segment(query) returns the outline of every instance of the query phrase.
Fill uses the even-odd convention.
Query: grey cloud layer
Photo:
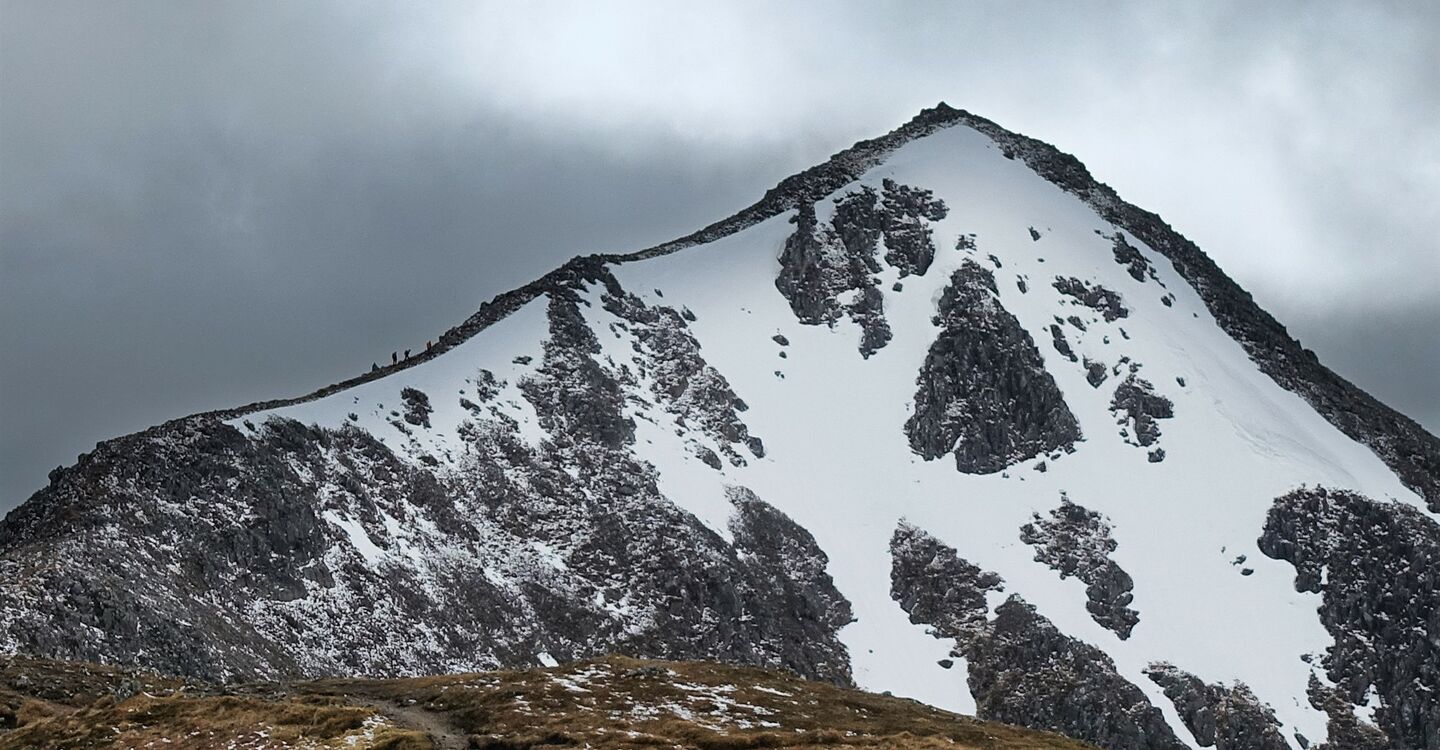
[[[206,4],[22,3],[0,3],[0,473],[0,511],[42,486],[46,472],[99,440],[190,411],[307,391],[432,337],[490,296],[531,279],[575,253],[636,248],[684,233],[747,204],[778,179],[943,98],[1074,152],[1130,200],[1157,211],[1197,241],[1334,367],[1430,426],[1440,430],[1440,303],[1432,292],[1440,277],[1440,63],[1440,13],[1364,5],[1095,5],[1058,11],[1048,3],[982,7],[947,4],[725,4],[701,11],[678,4]]]

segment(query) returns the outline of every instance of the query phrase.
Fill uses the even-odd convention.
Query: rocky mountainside
[[[944,104],[781,183],[754,205],[689,237],[632,254],[583,257],[486,304],[421,355],[302,397],[187,417],[98,445],[0,522],[0,651],[139,666],[210,681],[418,675],[567,663],[608,653],[743,663],[917,699],[941,708],[1063,733],[1103,748],[1440,748],[1440,525],[1440,441],[1325,368],[1192,243],[1092,178],[1074,157]]]

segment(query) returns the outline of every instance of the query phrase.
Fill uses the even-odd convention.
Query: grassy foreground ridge
[[[552,668],[399,679],[346,679],[219,686],[90,664],[0,656],[0,748],[325,748],[410,750],[511,749],[548,747],[635,748],[677,747],[728,750],[751,748],[938,748],[1082,750],[1088,746],[1067,738],[948,713],[916,702],[813,682],[776,671],[699,662],[666,662],[607,657]]]

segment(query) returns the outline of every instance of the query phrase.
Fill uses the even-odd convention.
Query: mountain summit
[[[1440,748],[1440,440],[1325,368],[1200,251],[1156,216],[1124,202],[1069,155],[945,104],[782,182],[751,207],[683,239],[627,255],[586,256],[490,302],[419,355],[304,397],[187,417],[100,444],[0,522],[0,651],[135,665],[210,680],[406,675],[548,665],[610,653],[753,664],[918,699],[942,708],[1067,734],[1108,749]]]

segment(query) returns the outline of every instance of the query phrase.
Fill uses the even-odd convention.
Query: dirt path
[[[396,725],[402,728],[424,732],[429,736],[436,750],[465,750],[469,747],[468,738],[465,734],[458,732],[445,717],[416,706],[403,706],[392,701],[366,697],[357,699],[358,703],[372,708],[388,718]]]

